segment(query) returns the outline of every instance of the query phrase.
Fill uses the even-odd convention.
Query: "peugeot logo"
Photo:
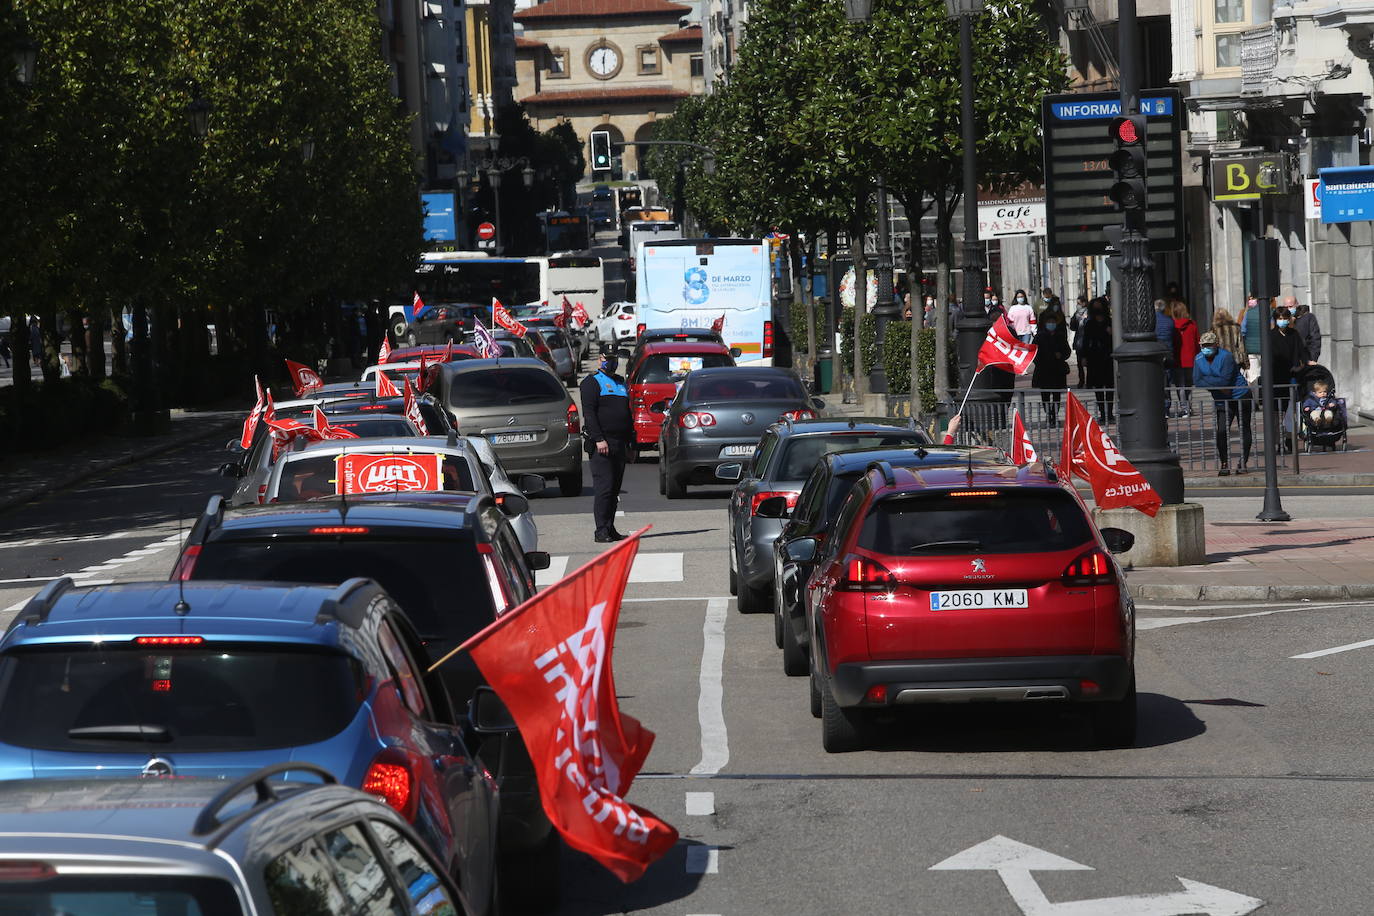
[[[742,422],[746,425],[750,425],[754,422],[755,418],[753,414],[746,412],[741,415]]]
[[[986,573],[987,571],[984,559],[976,558],[971,561],[972,569],[974,573]]]
[[[172,776],[174,769],[172,763],[164,758],[158,757],[151,757],[142,769],[141,774],[144,777],[154,777],[152,778]]]
[[[514,426],[518,422],[517,417],[512,416],[507,419],[506,426]]]

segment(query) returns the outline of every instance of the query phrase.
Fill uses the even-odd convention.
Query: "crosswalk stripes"
[[[637,554],[627,581],[631,583],[656,583],[679,582],[684,580],[682,552],[649,552]],[[542,588],[554,583],[563,577],[568,570],[571,557],[567,555],[553,555],[548,569],[536,571],[536,584]]]

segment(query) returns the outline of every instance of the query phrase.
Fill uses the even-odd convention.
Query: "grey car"
[[[580,366],[580,356],[577,345],[573,342],[566,331],[544,320],[526,322],[529,333],[538,333],[550,349],[554,362],[556,373],[568,387],[575,387]]]
[[[771,367],[724,367],[701,369],[688,373],[671,403],[657,402],[649,410],[666,413],[659,435],[659,491],[671,499],[682,498],[688,485],[717,483],[717,468],[752,456],[764,431],[778,420],[814,418],[825,402],[809,396],[799,376],[791,369]]]
[[[742,462],[722,465],[715,472],[720,480],[738,480],[729,502],[728,549],[731,593],[737,595],[741,614],[770,611],[774,576],[773,543],[784,525],[783,517],[759,515],[760,504],[772,497],[783,497],[788,508],[792,507],[809,474],[824,455],[840,450],[931,444],[928,435],[909,422],[900,424],[885,418],[786,420],[767,427],[754,454]]]
[[[125,779],[14,781],[0,783],[0,868],[8,878],[0,886],[0,913],[218,914],[226,916],[328,912],[492,913],[491,900],[467,900],[402,817],[375,796],[338,785],[327,771],[306,762],[272,765],[232,783],[214,779]],[[287,772],[294,779],[319,779],[319,783],[282,782]]]
[[[492,335],[501,352],[501,357],[510,358],[516,357],[535,358],[535,351],[527,341],[503,329],[491,329]],[[476,345],[475,335],[470,334],[465,337],[463,342],[468,345]]]
[[[479,435],[489,440],[509,475],[527,473],[557,478],[563,496],[579,496],[583,487],[580,415],[572,397],[545,363],[536,359],[491,359],[447,363],[440,367],[437,385],[439,399],[463,435]]]

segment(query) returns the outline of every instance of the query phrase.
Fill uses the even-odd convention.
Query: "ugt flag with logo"
[[[1023,375],[1030,371],[1033,366],[1037,349],[1035,345],[1022,343],[1007,325],[1004,317],[999,316],[988,332],[978,352],[976,371],[980,371],[988,367],[1004,367],[1012,371],[1017,375]]]
[[[650,750],[655,735],[633,718],[619,713],[610,657],[621,599],[642,531],[637,533],[506,614],[464,644],[486,678],[510,710],[534,763],[544,811],[569,845],[595,858],[626,883],[640,878],[648,866],[673,846],[679,835],[674,828],[624,798]]]
[[[508,311],[497,299],[493,298],[492,303],[494,323],[520,338],[526,337],[527,330],[525,326],[515,318]]]
[[[293,388],[297,397],[303,397],[310,392],[323,387],[323,381],[315,370],[305,365],[287,359],[285,361],[292,380]]]
[[[1076,475],[1088,482],[1092,488],[1096,505],[1102,509],[1132,507],[1153,518],[1162,504],[1162,499],[1139,471],[1119,452],[1110,438],[1071,391],[1066,393],[1065,425],[1061,450],[1061,466],[1071,475]]]

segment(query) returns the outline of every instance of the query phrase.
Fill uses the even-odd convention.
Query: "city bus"
[[[643,329],[684,328],[709,329],[723,317],[722,335],[728,347],[736,347],[743,353],[736,361],[742,365],[771,365],[773,356],[773,307],[769,252],[761,239],[667,239],[641,243],[636,254],[637,326]]]

